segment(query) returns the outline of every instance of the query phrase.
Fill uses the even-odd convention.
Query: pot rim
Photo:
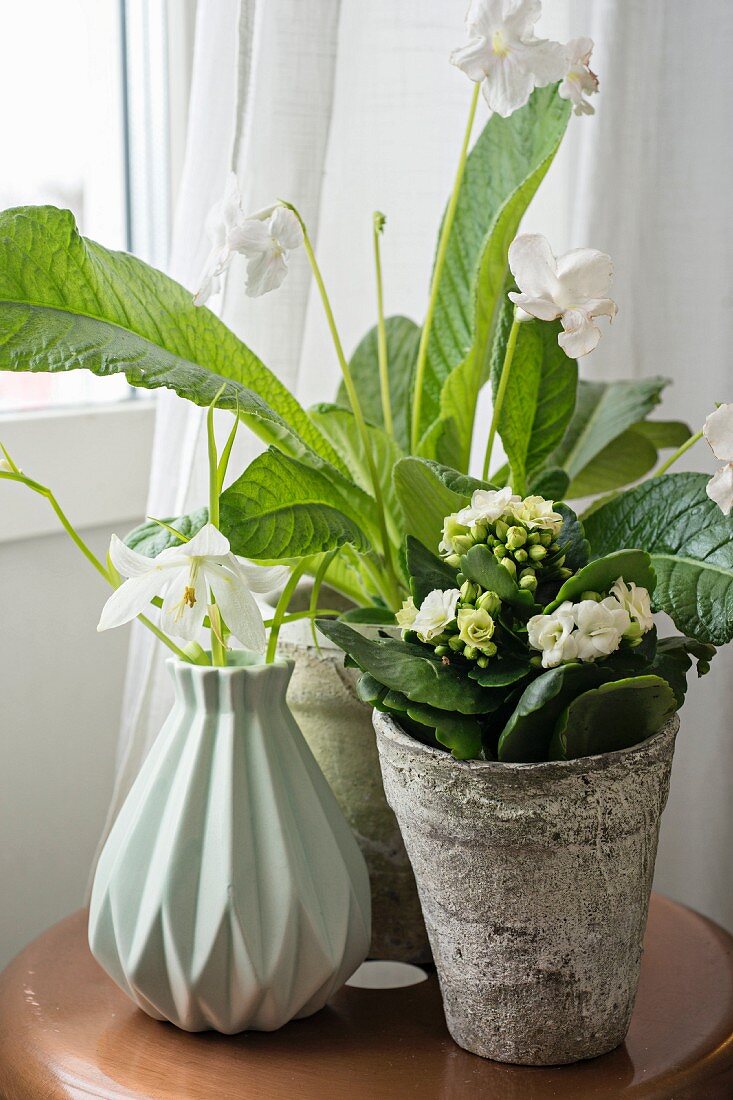
[[[185,661],[174,655],[167,658],[165,662],[171,671],[188,670],[193,675],[216,674],[229,677],[241,675],[266,675],[270,669],[285,669],[292,670],[295,662],[290,658],[278,657],[270,663],[265,663],[264,654],[258,654],[245,649],[229,650],[229,657],[235,656],[235,662],[225,666],[201,665]]]
[[[633,762],[634,758],[647,758],[653,749],[662,746],[675,738],[680,726],[679,712],[675,712],[656,733],[639,743],[624,749],[565,760],[526,762],[514,762],[471,760],[456,760],[449,751],[439,749],[423,743],[406,733],[392,715],[373,710],[373,721],[379,746],[380,739],[392,742],[426,761],[461,772],[490,776],[505,776],[522,774],[535,776],[556,774],[560,776],[579,775],[600,770],[619,762]]]

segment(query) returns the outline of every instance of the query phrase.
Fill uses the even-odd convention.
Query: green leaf
[[[442,537],[444,518],[468,504],[473,490],[494,488],[490,484],[461,474],[450,468],[422,458],[407,457],[400,460],[394,468],[394,479],[395,489],[403,512],[405,533],[413,536],[429,549],[437,550]]]
[[[548,464],[564,467],[573,482],[606,447],[626,430],[645,418],[660,401],[660,395],[668,380],[657,377],[639,381],[622,381],[607,383],[581,381],[578,385],[576,409],[562,441],[549,457]],[[576,495],[571,488],[570,495]]]
[[[333,478],[305,465],[272,447],[255,459],[244,472],[220,497],[220,525],[235,554],[265,561],[304,557],[334,549],[348,543],[364,554],[372,549],[365,527],[373,510],[373,502],[359,515],[345,495],[339,492]]]
[[[594,664],[569,663],[542,673],[523,692],[512,715],[500,735],[497,756],[499,760],[510,762],[531,762],[546,760],[555,722],[572,698],[588,688],[602,682],[604,675]]]
[[[647,437],[633,429],[628,429],[617,437],[597,454],[571,482],[567,495],[571,498],[577,498],[601,494],[637,481],[654,468],[657,463],[657,450]]]
[[[487,713],[496,705],[490,693],[463,675],[453,665],[445,665],[425,647],[392,639],[373,640],[365,638],[341,622],[318,620],[318,628],[349,655],[361,669],[392,690],[404,693],[412,702],[424,703],[442,710],[464,714],[476,714]]]
[[[475,409],[480,388],[488,378],[491,348],[497,320],[506,293],[507,253],[524,212],[551,163],[566,127],[570,111],[569,104],[557,95],[556,85],[534,91],[528,104],[505,119],[492,114],[468,157],[440,284],[428,348],[420,432],[420,452],[464,471],[468,466]]]
[[[184,541],[192,538],[208,521],[208,508],[204,507],[181,517],[164,517],[164,522],[185,536],[184,540],[178,539],[155,521],[149,520],[138,526],[126,535],[124,541],[127,546],[145,556],[155,558],[165,549],[182,546]]]
[[[418,540],[411,536],[407,536],[407,570],[410,580],[411,595],[418,608],[430,592],[436,589],[444,591],[457,588],[457,571],[433,554]]]
[[[550,467],[530,475],[529,479],[528,488],[530,494],[540,495],[549,500],[558,501],[565,498],[570,482],[567,473],[559,467]]]
[[[545,613],[550,613],[566,600],[577,602],[584,591],[594,591],[602,594],[607,593],[615,581],[621,577],[627,582],[633,582],[653,593],[655,586],[655,574],[649,554],[645,550],[631,549],[623,549],[608,554],[591,562],[565,581],[558,592],[556,597],[545,609]],[[596,552],[597,548],[591,535],[591,544]]]
[[[520,327],[499,422],[499,432],[511,470],[510,482],[520,495],[524,495],[533,471],[539,469],[546,458],[561,442],[575,409],[577,385],[577,363],[567,356],[557,342],[560,323],[532,322]],[[495,393],[503,361],[503,346],[498,371],[492,378]]]
[[[406,713],[412,720],[432,729],[437,742],[450,750],[454,758],[460,760],[480,758],[482,745],[481,727],[477,719],[463,715],[451,714],[419,704],[410,703],[406,709]]]
[[[657,450],[666,449],[676,449],[683,445],[693,433],[689,425],[680,421],[665,421],[643,420],[632,426],[632,430],[645,436],[654,446]]]
[[[385,320],[391,403],[395,439],[404,452],[410,451],[410,435],[412,379],[421,329],[415,322],[404,316],[393,316]],[[380,386],[376,325],[365,336],[354,351],[349,364],[364,416],[373,424],[384,428]],[[342,381],[337,396],[337,404],[350,409],[348,397]]]
[[[309,409],[309,416],[338,453],[357,485],[368,494],[372,494],[373,487],[361,437],[352,412],[338,406],[323,403]],[[390,537],[395,544],[399,544],[403,537],[402,518],[392,475],[395,465],[403,455],[400,447],[380,428],[367,424],[367,431],[382,491],[386,512],[387,525]]]
[[[586,538],[583,525],[574,511],[567,505],[561,502],[554,505],[554,510],[563,516],[563,521],[556,540],[562,549],[565,556],[565,566],[576,572],[587,564],[590,556],[590,544]]]
[[[694,639],[684,636],[674,636],[662,639],[658,642],[656,654],[649,670],[667,680],[674,693],[678,709],[683,705],[687,688],[687,674],[692,665],[692,657],[696,659],[698,676],[704,675],[709,671],[710,663],[716,652],[715,646],[699,643]]]
[[[396,622],[394,613],[387,608],[375,606],[364,607],[349,609],[338,616],[339,620],[344,622],[362,624],[381,625],[389,625],[394,626]]]
[[[584,693],[570,703],[557,720],[549,752],[550,759],[570,759],[621,750],[640,743],[659,731],[665,722],[677,709],[675,695],[667,682],[659,676],[645,675],[605,683]]]
[[[534,605],[534,599],[531,593],[519,587],[513,576],[497,561],[489,547],[483,544],[476,544],[460,559],[460,570],[466,577],[486,590],[495,592],[503,602],[524,612],[531,610]]]
[[[648,551],[657,577],[655,603],[670,615],[680,631],[708,644],[721,645],[733,638],[733,516],[726,517],[704,492],[710,476],[696,473],[676,473],[654,478],[617,496],[583,521],[595,555],[607,553],[621,546],[637,545]]]
[[[79,235],[72,213],[51,207],[24,207],[0,213],[0,370],[56,372],[85,368],[100,376],[124,374],[131,385],[151,389],[166,387],[198,405],[209,406],[225,382],[217,407],[236,411],[264,441],[275,442],[293,454],[305,457],[309,451],[346,471],[339,458],[289,391],[246,345],[205,307],[194,307],[191,294],[174,281],[131,255],[110,251]]]
[[[484,687],[497,688],[505,687],[516,683],[528,675],[530,670],[528,658],[522,659],[511,656],[503,656],[491,659],[487,668],[480,668],[477,664],[470,668],[468,676]]]

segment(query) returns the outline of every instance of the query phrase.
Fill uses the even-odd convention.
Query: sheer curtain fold
[[[447,63],[449,51],[463,40],[463,5],[442,0],[399,0],[199,0],[187,151],[174,229],[170,274],[194,290],[209,247],[203,229],[207,210],[221,195],[228,170],[237,169],[247,210],[284,198],[296,204],[310,227],[347,351],[373,322],[375,306],[370,234],[373,209],[385,211],[384,277],[388,311],[422,317],[437,228],[453,174],[471,92],[462,74]],[[526,220],[526,228],[546,234],[557,252],[585,245],[610,251],[615,261],[619,318],[581,369],[588,378],[626,378],[661,374],[674,379],[660,414],[699,424],[714,402],[730,398],[729,350],[732,340],[733,193],[724,184],[733,174],[733,133],[728,115],[733,95],[733,7],[724,0],[706,0],[706,19],[686,0],[563,0],[547,5],[540,32],[564,39],[587,34],[595,39],[594,67],[602,80],[595,118],[572,118],[569,135]],[[733,877],[727,857],[733,830],[729,777],[733,772],[733,741],[728,730],[733,693],[733,660],[723,652],[709,679],[690,684],[659,856],[657,885],[733,927]],[[242,261],[235,258],[218,310],[224,319],[305,402],[332,399],[339,371],[302,252],[279,292],[253,301],[245,296]],[[177,514],[206,500],[206,473],[201,436],[202,413],[171,395],[161,395],[150,500],[152,514]],[[162,655],[139,630],[132,642],[112,820],[167,709],[169,696]],[[234,462],[239,469],[259,448],[242,430]],[[701,447],[690,455],[690,467],[713,468]]]

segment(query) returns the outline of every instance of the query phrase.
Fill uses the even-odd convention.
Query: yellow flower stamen
[[[508,56],[510,51],[502,33],[500,30],[496,30],[492,36],[492,50],[495,55],[502,58]]]

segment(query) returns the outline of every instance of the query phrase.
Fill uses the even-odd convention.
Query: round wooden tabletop
[[[411,987],[389,990],[344,988],[322,1012],[274,1032],[225,1037],[212,1033],[190,1035],[150,1019],[134,1007],[101,971],[88,952],[84,913],[78,913],[53,927],[21,953],[0,978],[0,1097],[4,1100],[62,1100],[100,1097],[109,1100],[293,1100],[386,1100],[418,1097],[422,1100],[544,1100],[621,1100],[632,1097],[701,1100],[729,1100],[733,1093],[733,940],[713,923],[670,901],[656,896],[652,903],[639,995],[627,1043],[605,1057],[567,1067],[530,1069],[488,1062],[458,1049],[445,1029],[436,977]]]

